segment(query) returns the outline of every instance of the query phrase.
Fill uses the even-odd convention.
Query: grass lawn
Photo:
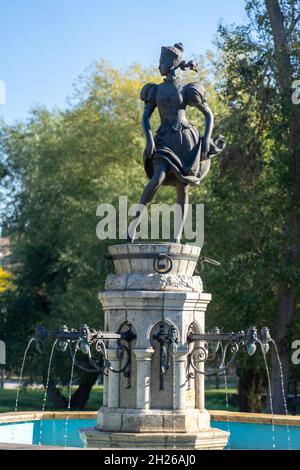
[[[44,390],[40,389],[32,390],[34,389],[22,389],[19,396],[19,402],[18,411],[41,411],[43,398],[44,394]],[[9,412],[14,411],[17,391],[13,389],[0,390],[0,412]],[[94,386],[90,395],[89,400],[84,410],[89,411],[98,410],[100,405],[102,402],[102,386]],[[45,408],[46,411],[63,411],[54,408],[50,400],[47,400]],[[62,391],[67,398],[67,388]]]
[[[227,409],[226,405],[226,401],[225,388],[221,388],[217,389],[209,389],[205,391],[205,405],[208,410],[225,410]],[[230,402],[232,395],[237,393],[236,388],[228,388],[228,398],[229,402],[228,411],[238,411],[237,406],[231,404]]]
[[[43,394],[44,394],[43,390],[23,389],[20,393],[18,411],[40,411],[42,407]],[[225,389],[211,389],[206,391],[206,409],[222,410],[226,409],[225,394]],[[0,391],[0,412],[14,412],[16,395],[16,390],[6,389]],[[87,405],[84,410],[89,411],[98,410],[102,402],[102,386],[94,386],[91,393]],[[47,401],[45,409],[47,411],[56,411],[53,407],[50,401]],[[236,389],[228,389],[229,397],[230,399],[230,394],[236,393]],[[229,405],[229,409],[233,411],[237,411],[236,407]],[[64,389],[65,396],[67,396],[67,389]]]

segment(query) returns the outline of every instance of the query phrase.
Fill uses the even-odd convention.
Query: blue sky
[[[17,119],[25,119],[33,105],[45,105],[49,108],[65,105],[66,97],[72,93],[72,84],[91,62],[103,58],[107,59],[115,66],[122,67],[137,62],[146,65],[153,65],[157,63],[161,45],[169,45],[180,41],[184,44],[187,58],[194,54],[201,54],[211,47],[218,23],[222,18],[226,23],[241,22],[245,19],[244,0],[87,0],[0,0],[0,80],[4,81],[6,86],[6,104],[0,108],[0,116],[10,123]]]

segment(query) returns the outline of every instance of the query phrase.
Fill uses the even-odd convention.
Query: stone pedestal
[[[210,428],[210,417],[204,406],[204,379],[202,375],[189,375],[189,355],[193,346],[187,342],[188,331],[203,332],[205,324],[205,313],[212,295],[203,293],[201,277],[193,275],[200,252],[199,247],[170,243],[157,243],[155,244],[130,244],[110,246],[109,251],[112,257],[116,274],[108,275],[104,292],[98,295],[105,311],[105,330],[117,332],[124,331],[130,325],[137,338],[132,343],[130,388],[128,388],[128,379],[124,375],[110,372],[104,383],[104,394],[103,405],[98,414],[96,429],[81,430],[81,436],[87,446],[92,447],[136,448],[151,449],[224,449],[228,439],[228,432]],[[160,343],[153,338],[163,324],[166,331],[171,327],[175,328],[179,339],[177,352],[170,359],[169,367],[163,377],[163,390],[160,381]],[[115,369],[120,369],[122,362],[116,355],[116,344],[111,340],[108,349],[108,357]]]

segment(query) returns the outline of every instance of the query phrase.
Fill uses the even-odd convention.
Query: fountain
[[[147,142],[144,157],[145,171],[150,180],[144,189],[136,217],[130,225],[127,236],[127,243],[109,246],[105,261],[115,269],[106,276],[105,290],[98,295],[104,311],[104,330],[95,330],[84,324],[77,330],[64,326],[58,331],[50,331],[37,326],[35,338],[27,346],[22,365],[20,385],[27,351],[34,340],[41,352],[47,339],[53,339],[42,412],[31,419],[41,419],[36,441],[41,444],[44,425],[46,398],[51,366],[51,359],[55,348],[70,352],[72,361],[67,412],[60,416],[65,420],[61,440],[66,447],[68,440],[68,429],[71,425],[70,414],[71,389],[75,365],[89,371],[104,370],[103,405],[98,412],[96,426],[81,428],[80,433],[85,447],[123,449],[223,449],[227,444],[230,430],[231,438],[230,448],[246,448],[246,439],[237,445],[233,443],[248,432],[237,427],[243,420],[272,424],[272,448],[275,446],[274,422],[287,425],[289,449],[291,446],[291,428],[289,422],[299,426],[300,422],[289,418],[284,422],[281,417],[244,416],[228,412],[228,398],[226,394],[227,413],[209,413],[205,408],[205,365],[212,361],[215,365],[214,373],[223,373],[227,390],[226,368],[233,361],[240,348],[245,349],[252,356],[259,345],[263,354],[269,379],[266,357],[270,343],[275,345],[266,326],[259,333],[253,325],[246,331],[223,333],[217,327],[205,332],[205,316],[212,294],[204,293],[201,277],[195,272],[198,261],[219,264],[210,258],[200,258],[201,247],[181,243],[182,233],[187,216],[189,187],[199,185],[210,170],[211,158],[222,151],[226,143],[221,135],[212,140],[213,115],[206,101],[203,87],[193,82],[184,85],[176,75],[177,68],[196,70],[194,61],[183,61],[183,45],[177,42],[173,47],[162,47],[159,70],[166,78],[162,84],[149,83],[142,88],[141,97],[145,104],[142,123]],[[174,242],[135,243],[136,231],[147,205],[162,184],[176,186],[178,212],[175,213]],[[196,106],[205,115],[205,131],[203,137],[187,119],[185,112],[187,105]],[[156,106],[160,110],[161,124],[154,139],[151,131],[150,118]],[[80,352],[89,358],[90,367],[83,366],[80,361]],[[3,423],[17,420],[20,416],[4,417]],[[286,412],[288,406],[283,396]],[[252,434],[259,433],[256,427]],[[18,391],[16,403],[17,408],[19,395]],[[293,429],[295,436],[300,434]]]
[[[105,331],[100,331],[83,324],[78,330],[64,326],[57,331],[50,331],[41,326],[36,328],[35,337],[30,340],[26,348],[27,353],[31,344],[35,344],[41,353],[44,349],[45,341],[52,341],[47,381],[50,375],[51,361],[54,350],[69,351],[72,359],[68,406],[67,412],[18,412],[0,416],[0,441],[31,444],[68,445],[99,448],[146,449],[220,449],[225,447],[230,435],[230,443],[226,448],[241,449],[299,449],[300,421],[297,417],[230,412],[206,411],[204,400],[204,376],[217,373],[223,374],[227,385],[226,370],[241,349],[253,356],[258,344],[265,358],[270,344],[275,345],[266,326],[259,333],[253,325],[246,331],[223,333],[216,327],[206,333],[204,326],[205,314],[211,295],[203,293],[201,278],[190,274],[195,268],[200,249],[185,245],[161,243],[157,244],[140,244],[116,245],[109,247],[110,257],[116,271],[107,276],[104,292],[98,295],[105,309]],[[75,365],[86,371],[104,370],[104,390],[103,405],[97,414],[96,427],[94,412],[70,412],[71,389]],[[80,359],[83,355],[89,359],[90,367]],[[207,372],[204,366],[209,363],[215,366]],[[76,434],[79,427],[83,445]],[[23,372],[26,353],[21,363]],[[46,389],[42,405],[44,410]],[[193,252],[190,259],[187,249]]]
[[[36,329],[37,346],[42,350],[44,341],[48,338],[55,339],[60,350],[71,348],[74,363],[80,367],[80,360],[75,360],[72,344],[88,356],[92,369],[97,370],[104,368],[104,391],[103,406],[98,412],[96,429],[81,429],[82,439],[88,447],[163,449],[223,449],[228,441],[228,432],[210,426],[210,416],[204,404],[204,390],[205,362],[216,361],[216,372],[222,372],[232,362],[240,347],[244,347],[250,355],[254,354],[257,343],[261,344],[264,351],[268,351],[271,339],[268,328],[264,327],[259,334],[253,325],[247,332],[223,333],[217,328],[205,333],[205,313],[211,298],[210,294],[203,293],[201,277],[193,275],[200,253],[200,248],[175,243],[113,245],[109,247],[110,259],[114,265],[115,273],[108,274],[104,292],[98,295],[105,312],[105,331],[91,329],[85,324],[79,330],[69,329],[65,326],[57,332],[46,331],[42,326]]]

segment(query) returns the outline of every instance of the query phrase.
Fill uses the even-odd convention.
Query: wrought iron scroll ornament
[[[258,335],[256,326],[251,326],[246,333],[244,331],[227,333],[222,333],[218,327],[213,328],[210,332],[204,333],[195,333],[190,329],[187,336],[187,344],[194,344],[192,351],[188,354],[187,363],[187,374],[188,380],[194,378],[196,373],[208,376],[223,373],[229,365],[233,365],[236,356],[241,347],[245,348],[250,356],[254,354],[257,348],[256,344],[260,344],[262,350],[265,355],[269,349],[269,343],[272,341],[268,327],[263,327]],[[170,367],[170,356],[174,355],[178,350],[179,340],[176,328],[172,327],[167,329],[165,324],[160,324],[158,333],[153,335],[153,339],[159,342],[160,348],[160,381],[160,390],[164,390],[164,379],[167,372]],[[212,362],[218,362],[212,371],[205,371],[203,367]]]
[[[188,378],[194,378],[194,372],[208,376],[223,373],[229,365],[233,365],[235,357],[241,347],[245,348],[250,356],[254,354],[257,348],[256,343],[260,344],[262,350],[265,355],[268,351],[271,340],[270,332],[268,327],[263,327],[259,335],[256,326],[251,326],[246,333],[242,331],[235,333],[221,333],[218,327],[213,328],[210,332],[204,333],[194,333],[190,329],[187,339],[188,343],[196,343],[188,357]],[[219,357],[218,363],[211,372],[205,372],[203,365],[216,362],[218,353]],[[228,354],[230,357],[227,361]]]
[[[42,352],[47,339],[57,339],[56,348],[63,352],[69,349],[75,364],[83,370],[89,372],[102,371],[106,374],[109,372],[123,374],[127,379],[127,387],[131,387],[131,370],[132,342],[136,337],[129,323],[127,330],[117,333],[92,329],[86,325],[82,325],[79,330],[70,329],[65,325],[57,331],[50,331],[41,326],[37,326],[35,336],[38,350]],[[219,374],[225,371],[227,366],[232,365],[237,353],[241,347],[245,348],[250,356],[254,355],[258,343],[265,355],[269,350],[269,344],[272,340],[268,327],[263,327],[259,334],[255,326],[251,326],[246,333],[242,331],[235,333],[222,333],[217,326],[207,333],[195,333],[190,329],[187,336],[187,344],[194,344],[192,351],[188,354],[187,371],[188,379],[194,378],[195,374],[212,375]],[[162,322],[159,326],[159,331],[153,335],[153,340],[158,341],[160,358],[159,371],[160,390],[164,390],[164,378],[170,366],[170,359],[178,351],[179,341],[178,333],[175,327],[167,328]],[[107,341],[116,341],[118,345],[115,349],[116,359],[124,362],[120,369],[115,369],[108,358],[107,349]],[[87,368],[75,359],[76,348],[86,355],[91,367]],[[213,371],[208,372],[203,369],[212,361],[219,362]]]
[[[105,375],[110,371],[118,374],[123,373],[128,382],[128,387],[131,387],[131,368],[132,342],[136,337],[129,323],[127,330],[117,333],[91,329],[86,325],[82,325],[79,330],[70,329],[65,325],[57,331],[48,331],[42,326],[37,327],[35,333],[38,351],[43,352],[46,339],[57,339],[57,343],[56,348],[63,352],[69,349],[73,359],[75,353],[73,345],[87,356],[91,368],[87,368],[74,358],[75,365],[87,372],[103,371]],[[119,369],[113,368],[111,362],[108,358],[107,351],[107,341],[117,341],[116,354],[116,358],[120,361],[125,360],[123,366]]]

